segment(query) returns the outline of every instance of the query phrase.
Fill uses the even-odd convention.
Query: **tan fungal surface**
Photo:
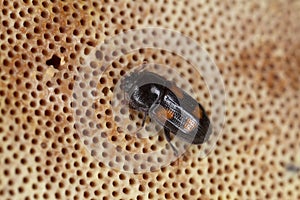
[[[300,2],[295,0],[285,1],[276,0],[232,1],[171,1],[167,0],[123,1],[76,1],[0,0],[0,199],[209,199],[300,199],[300,48]],[[176,162],[148,172],[132,173],[130,166],[122,165],[120,170],[104,159],[114,158],[115,163],[145,159],[143,154],[160,150],[161,155],[172,154],[162,133],[151,134],[162,127],[153,125],[148,118],[141,138],[128,134],[140,127],[144,115],[135,111],[121,110],[115,116],[115,110],[111,105],[115,87],[124,74],[145,62],[156,63],[172,69],[161,73],[189,93],[201,103],[211,116],[215,95],[211,99],[210,91],[214,86],[206,87],[203,80],[208,77],[197,77],[190,63],[178,56],[160,49],[140,49],[121,56],[114,60],[104,73],[94,81],[90,77],[100,75],[92,70],[100,65],[85,66],[84,62],[104,40],[125,31],[146,27],[161,27],[177,31],[199,43],[208,53],[220,70],[225,85],[226,101],[226,120],[222,134],[218,139],[215,147],[206,157],[198,157],[204,147],[192,145]],[[101,152],[101,160],[98,156],[97,146],[105,150],[108,144],[102,141],[103,137],[120,149],[130,152],[133,158],[111,155],[109,150]],[[97,89],[90,93],[80,93],[82,97],[95,96],[96,101],[92,103],[82,98],[79,105],[74,93],[76,85],[83,89],[90,87]],[[83,76],[88,81],[77,84],[78,76],[84,69],[91,73]],[[78,129],[78,124],[84,124],[89,128],[85,130]],[[91,104],[94,112],[89,112],[86,106]],[[123,130],[118,129],[118,122],[124,125]],[[81,136],[89,136],[87,141]]]

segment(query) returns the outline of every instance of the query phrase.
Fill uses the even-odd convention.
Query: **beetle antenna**
[[[127,101],[125,97],[125,93],[124,91],[123,100],[121,100],[121,104],[124,105],[128,105],[129,104],[128,99]]]
[[[144,60],[139,71],[142,71],[146,68],[148,61]]]
[[[126,93],[124,88],[125,86],[124,87],[124,82],[121,81],[120,87],[123,93],[123,100],[121,100],[121,104],[123,105],[127,104],[125,96],[125,92]]]

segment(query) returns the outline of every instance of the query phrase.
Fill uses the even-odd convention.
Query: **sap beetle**
[[[144,113],[144,117],[142,123],[141,128],[145,125],[145,121],[147,116],[154,120],[164,128],[164,133],[167,140],[173,150],[175,155],[178,155],[178,152],[174,145],[170,142],[171,140],[170,133],[174,134],[187,142],[193,144],[202,144],[208,139],[212,132],[211,123],[202,105],[181,89],[172,82],[157,74],[146,70],[135,71],[121,79],[121,88],[127,96],[128,103],[130,108]]]

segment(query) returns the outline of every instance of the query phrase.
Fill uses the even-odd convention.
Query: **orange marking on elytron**
[[[197,118],[200,119],[202,118],[202,114],[203,114],[201,109],[200,109],[199,105],[197,105],[192,114]]]
[[[157,114],[158,118],[162,121],[166,121],[164,120],[169,119],[173,118],[174,114],[174,112],[168,109],[166,109],[162,107],[161,107],[157,109]]]
[[[188,132],[189,132],[193,130],[197,127],[197,123],[193,120],[190,118],[188,118],[185,123],[184,125],[184,129]]]
[[[170,89],[173,93],[174,91],[174,93],[178,98],[183,99],[184,98],[184,94],[183,93],[176,85],[172,85]]]
[[[166,115],[168,119],[169,119],[173,118],[174,114],[174,112],[168,109],[167,110],[167,115]]]

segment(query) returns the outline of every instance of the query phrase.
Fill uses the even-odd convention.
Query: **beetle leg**
[[[164,133],[167,141],[173,150],[174,151],[174,155],[177,157],[178,156],[178,152],[176,148],[175,147],[171,142],[170,132],[169,129],[165,128],[164,129]]]
[[[148,112],[144,112],[144,115],[143,120],[141,126],[141,128],[143,128],[145,124],[146,119],[148,114]]]
[[[142,126],[138,128],[135,132],[135,134],[138,136],[136,137],[141,137],[138,132],[144,127],[145,123],[148,113],[149,112],[144,112],[144,115],[143,120],[141,125]]]
[[[148,113],[149,112],[145,112],[144,115],[143,120],[141,126],[142,127],[138,127],[140,128],[135,132],[141,131],[140,130],[144,127],[145,123]]]

